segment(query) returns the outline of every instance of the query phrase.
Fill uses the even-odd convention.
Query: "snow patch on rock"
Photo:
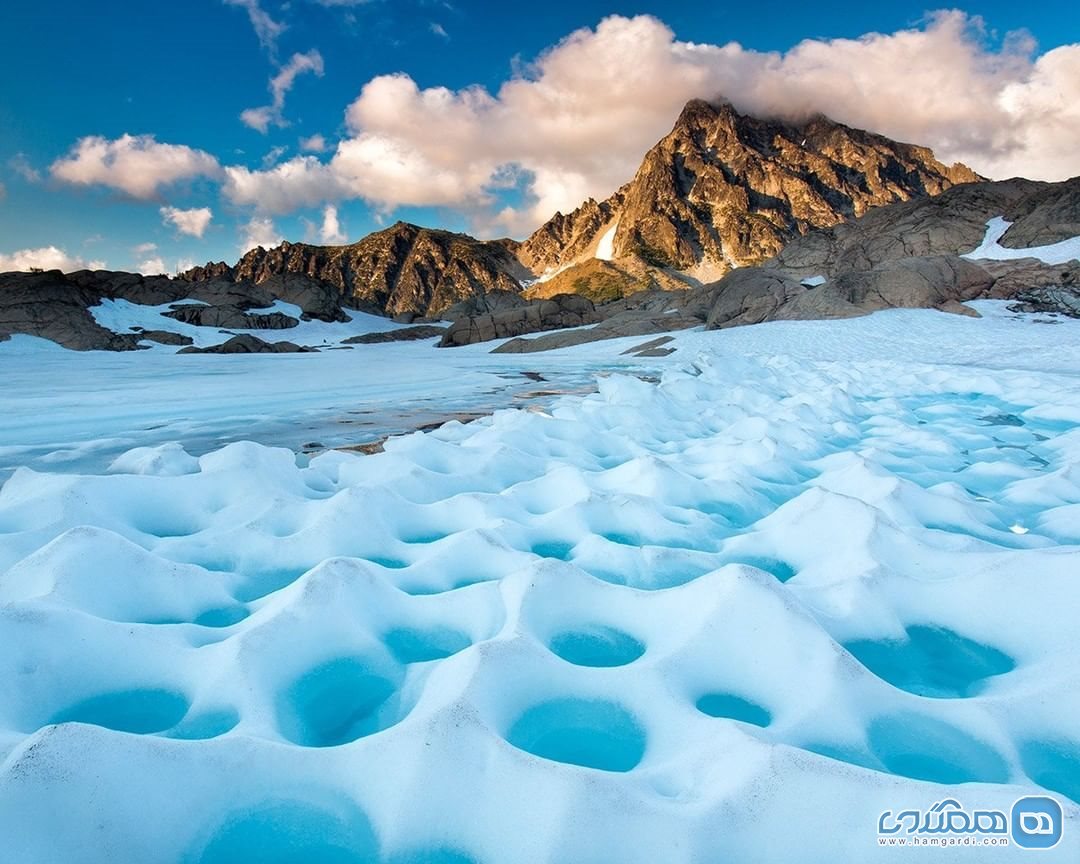
[[[960,257],[975,260],[996,260],[1000,261],[1033,258],[1051,265],[1062,264],[1072,260],[1080,260],[1080,237],[1074,237],[1056,243],[1043,246],[1017,249],[1002,246],[999,241],[1013,224],[1002,217],[995,217],[987,222],[987,231],[981,244],[974,250]]]
[[[599,260],[609,261],[613,260],[614,254],[614,238],[620,221],[616,219],[600,238],[595,254],[595,258]]]

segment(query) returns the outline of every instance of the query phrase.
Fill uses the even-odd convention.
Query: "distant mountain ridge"
[[[605,201],[588,200],[570,214],[556,214],[524,241],[487,241],[401,222],[344,247],[286,243],[272,249],[252,249],[234,266],[211,264],[181,274],[188,282],[219,278],[261,282],[275,275],[302,274],[337,287],[344,302],[393,315],[436,316],[457,303],[498,291],[544,296],[570,291],[604,301],[646,288],[686,288],[712,281],[734,268],[756,264],[777,255],[791,239],[856,218],[874,207],[938,194],[956,184],[983,179],[964,165],[944,166],[929,149],[844,126],[818,114],[801,123],[760,119],[738,113],[730,104],[693,100],[686,105],[671,131],[646,154],[634,178]]]

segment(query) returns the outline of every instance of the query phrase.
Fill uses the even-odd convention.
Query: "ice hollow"
[[[1015,667],[1013,659],[998,649],[967,638],[945,628],[915,625],[906,628],[906,638],[902,640],[858,640],[844,645],[857,659],[877,675],[897,687],[921,696],[959,698],[976,695],[985,687],[987,679],[1007,673]]]
[[[548,701],[529,708],[514,723],[507,733],[507,741],[520,749],[547,760],[612,772],[628,772],[642,760],[646,747],[646,733],[632,714],[614,702],[567,698]]]
[[[705,694],[698,698],[694,706],[701,712],[709,716],[719,718],[728,718],[761,727],[766,727],[771,723],[772,719],[771,713],[765,708],[743,697],[729,693],[715,692]]]
[[[266,801],[238,813],[230,814],[206,845],[192,860],[198,864],[377,864],[379,859],[377,842],[367,819],[361,811],[345,802],[336,802],[335,811],[304,801],[283,799]]]
[[[343,657],[325,662],[304,673],[278,696],[277,707],[278,719],[282,734],[289,740],[302,746],[327,747],[345,744],[388,727],[399,719],[392,698],[397,692],[399,682],[364,657]]]
[[[146,688],[104,693],[84,699],[59,712],[50,719],[51,723],[66,723],[71,722],[91,724],[122,732],[145,734],[160,732],[170,729],[183,719],[189,708],[189,703],[183,694],[164,689]]]
[[[942,784],[958,784],[971,782],[1004,783],[1009,779],[1010,772],[1004,758],[990,745],[975,736],[936,719],[911,713],[880,716],[869,725],[867,737],[870,749],[887,771],[907,777]]]
[[[609,667],[626,665],[633,662],[644,654],[645,646],[631,635],[614,628],[602,625],[592,625],[569,630],[561,631],[552,636],[549,643],[551,651],[568,662],[580,666]]]

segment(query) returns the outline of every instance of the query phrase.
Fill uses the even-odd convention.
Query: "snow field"
[[[287,450],[240,442],[196,458],[175,444],[129,451],[105,475],[59,475],[20,469],[0,488],[0,680],[0,799],[0,836],[20,864],[61,861],[223,862],[681,862],[767,860],[830,861],[911,854],[875,847],[879,812],[956,797],[971,807],[1008,809],[1017,796],[1049,788],[1066,807],[1063,861],[1077,853],[1080,824],[1080,655],[1074,628],[1080,605],[1080,386],[1074,376],[977,370],[884,360],[854,365],[774,357],[749,361],[714,349],[665,373],[659,386],[621,375],[600,380],[596,395],[560,400],[549,414],[502,410],[489,419],[395,439],[373,457],[331,452],[305,461]],[[936,858],[971,858],[968,849],[940,849]],[[1000,861],[1024,856],[1023,849],[1000,849]]]

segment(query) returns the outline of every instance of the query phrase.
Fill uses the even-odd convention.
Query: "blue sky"
[[[353,240],[398,218],[490,235],[522,235],[554,209],[569,209],[586,195],[606,196],[630,176],[643,151],[668,129],[685,97],[727,95],[746,110],[823,110],[839,119],[933,146],[945,157],[963,158],[985,173],[1024,173],[1055,178],[1080,172],[1067,153],[1044,142],[1077,132],[1073,90],[1080,64],[1080,17],[1071,3],[969,2],[959,14],[933,16],[922,3],[549,2],[540,7],[510,3],[428,0],[195,0],[155,3],[6,0],[0,21],[7,38],[0,85],[0,264],[20,251],[56,247],[73,264],[100,260],[117,269],[237,258],[249,240]],[[1026,116],[1038,113],[1046,126],[1025,130]],[[279,75],[280,111],[268,88]],[[910,86],[890,95],[898,80],[911,77]]]

